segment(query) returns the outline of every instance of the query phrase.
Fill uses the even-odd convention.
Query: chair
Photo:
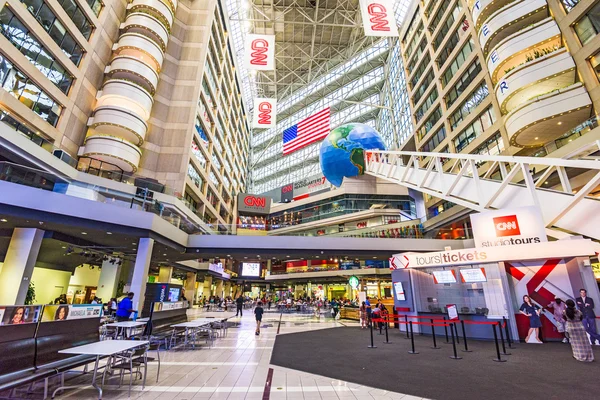
[[[147,370],[147,346],[129,351],[119,355],[114,355],[114,363],[104,370],[102,384],[104,384],[104,381],[107,370],[120,370],[119,381],[119,387],[121,387],[125,371],[126,371],[130,374],[129,387],[129,396],[130,398],[133,379],[133,374],[141,374],[140,368],[144,366],[143,382],[142,389],[144,389],[146,380]]]
[[[159,380],[160,368],[161,364],[160,355],[160,342],[154,342],[156,343],[151,343],[148,348],[147,351],[156,351],[156,358],[147,356],[147,352],[143,357],[138,357],[132,361],[137,362],[142,362],[146,364],[146,366],[148,362],[152,362],[156,361],[158,364],[157,381],[156,379],[157,384]]]

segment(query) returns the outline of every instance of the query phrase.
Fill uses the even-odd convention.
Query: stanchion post
[[[444,322],[444,326],[446,341],[445,343],[451,343],[449,342],[448,329],[447,331],[446,317],[444,316],[443,318]]]
[[[450,356],[451,359],[462,359],[462,357],[457,356],[457,352],[456,345],[454,329],[453,329],[451,325],[451,330],[450,328],[451,333],[453,349],[453,356]]]
[[[389,342],[388,331],[388,326],[389,322],[387,320],[385,323],[385,331],[386,341],[383,343],[387,344],[391,344],[390,340]]]
[[[502,345],[502,350],[504,355],[511,355],[511,353],[507,353],[506,350],[504,339],[504,335],[502,326],[500,322],[497,322],[500,335],[500,337]]]
[[[495,342],[496,352],[497,358],[495,359],[493,359],[493,361],[500,362],[505,362],[508,360],[505,360],[501,359],[500,351],[499,349],[498,336],[496,330],[496,324],[492,324],[493,333]]]
[[[412,350],[407,352],[410,354],[417,354],[419,353],[415,351],[414,337],[413,326],[413,322],[411,321],[409,322],[410,330],[411,348]]]
[[[503,324],[505,328],[506,338],[508,343],[508,347],[512,349],[513,348],[515,348],[512,345],[512,340],[509,326],[508,325],[508,321],[505,316],[504,318],[503,316]]]
[[[379,326],[379,335],[383,335],[382,329],[383,329],[382,323],[380,322],[378,322]],[[379,318],[381,320],[383,316],[381,314]]]
[[[405,323],[406,335],[406,339],[409,339],[409,328],[408,317],[405,313],[404,318],[405,316]]]
[[[431,323],[432,333],[433,342],[433,346],[432,349],[439,349],[441,348],[437,346],[436,339],[435,328],[434,324],[434,320],[432,319],[430,319]]]
[[[465,352],[472,352],[472,351],[468,349],[467,338],[465,328],[464,320],[461,320],[461,325],[463,336],[464,346],[464,350],[461,351]]]
[[[374,345],[373,334],[373,322],[371,319],[370,332],[370,346],[367,347],[370,348],[375,348],[378,347]]]

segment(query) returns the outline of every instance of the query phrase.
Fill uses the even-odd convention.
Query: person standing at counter
[[[523,303],[520,308],[520,313],[529,317],[530,327],[525,342],[529,342],[529,340],[532,334],[535,334],[535,338],[537,343],[542,343],[539,338],[539,328],[542,326],[540,316],[541,308],[533,303],[528,295],[523,295]]]
[[[583,316],[582,322],[584,327],[586,331],[589,334],[592,345],[596,341],[598,341],[598,345],[600,345],[600,335],[598,335],[596,328],[596,322],[595,320],[596,316],[594,310],[594,302],[592,298],[587,297],[587,291],[584,289],[580,289],[580,297],[576,298],[577,307],[581,312]]]
[[[586,362],[590,362],[594,361],[594,356],[591,345],[586,334],[586,330],[583,324],[582,325],[583,313],[575,308],[575,303],[570,299],[566,301],[566,308],[563,317],[566,321],[566,329],[569,336],[574,358],[579,361]]]

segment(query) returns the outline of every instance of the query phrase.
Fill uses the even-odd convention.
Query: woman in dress
[[[539,337],[539,328],[542,326],[540,318],[541,308],[533,303],[528,295],[523,295],[523,303],[520,308],[520,313],[529,317],[530,327],[525,342],[528,343],[531,336],[534,333],[537,343],[542,343]]]
[[[574,358],[579,361],[586,362],[590,362],[594,361],[594,357],[591,345],[589,341],[584,327],[582,321],[583,316],[581,312],[576,309],[575,302],[569,299],[565,302],[567,307],[564,313],[564,318],[566,321],[566,330],[569,336]]]

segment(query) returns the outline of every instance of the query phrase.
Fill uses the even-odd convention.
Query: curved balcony
[[[576,76],[575,67],[575,63],[565,47],[558,50],[535,59],[517,67],[505,75],[495,88],[496,97],[500,105],[502,114],[512,111],[516,107],[534,97],[539,96],[557,89],[567,87],[575,83]]]
[[[127,109],[115,106],[104,106],[96,109],[93,118],[91,118],[89,125],[95,133],[90,132],[87,136],[95,136],[95,134],[108,135],[122,138],[130,142],[139,146],[143,143],[148,127],[145,121],[137,115],[132,113]]]
[[[164,60],[164,55],[162,50],[157,43],[145,36],[135,33],[126,33],[120,37],[113,54],[115,55],[128,55],[138,59],[152,66],[158,74]]]
[[[479,32],[479,30],[483,24],[484,21],[488,19],[490,15],[506,5],[516,0],[478,0],[473,2],[470,6],[472,18],[474,22],[476,31]]]
[[[548,17],[548,6],[546,0],[517,0],[500,9],[491,15],[484,23],[479,33],[479,39],[484,55],[487,56],[490,50],[507,37],[531,25],[539,22]]]
[[[495,85],[507,72],[531,58],[536,50],[541,51],[548,48],[560,47],[562,45],[561,38],[561,33],[557,25],[553,19],[549,18],[543,21],[526,28],[508,37],[498,44],[490,53],[487,58],[487,63],[491,78]]]
[[[124,140],[110,136],[94,136],[86,138],[83,156],[84,156],[107,162],[115,165],[127,172],[136,172],[141,158],[141,152],[138,147]]]
[[[533,99],[519,106],[505,116],[505,124],[511,145],[522,147],[538,147],[559,137],[562,133],[575,127],[590,117],[592,102],[585,88],[580,82],[573,85]]]
[[[169,37],[169,33],[166,27],[157,19],[147,14],[139,12],[133,12],[128,15],[124,23],[122,24],[124,32],[131,33],[137,33],[148,37],[157,42],[163,51],[166,49],[166,45]]]
[[[138,11],[143,12],[146,10],[152,15],[163,22],[166,26],[170,29],[172,25],[174,17],[174,13],[170,6],[159,0],[133,0],[130,8],[133,12]]]
[[[159,77],[157,73],[148,65],[136,58],[126,55],[118,55],[112,60],[108,69],[107,76],[112,79],[124,80],[133,82],[142,87],[152,95],[155,93]]]
[[[160,0],[165,4],[169,6],[169,7],[173,12],[173,14],[175,14],[178,4],[178,0]]]
[[[97,102],[97,107],[110,106],[120,107],[127,110],[131,113],[136,114],[146,122],[149,118],[153,103],[153,99],[149,92],[145,90],[141,87],[134,83],[118,79],[111,79],[106,82],[103,87]]]

